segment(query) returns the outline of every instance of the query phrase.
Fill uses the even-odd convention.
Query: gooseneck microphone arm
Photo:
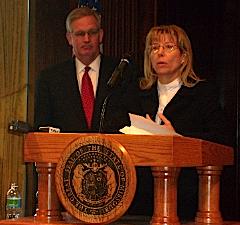
[[[102,107],[100,118],[99,133],[102,133],[103,132],[103,128],[105,116],[106,106],[107,106],[108,100],[112,94],[111,92],[110,94],[108,94],[104,100]]]

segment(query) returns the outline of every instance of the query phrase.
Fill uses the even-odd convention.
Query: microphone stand
[[[112,92],[109,94],[108,94],[104,100],[102,107],[100,119],[99,132],[100,133],[104,132],[103,131],[103,128],[105,116],[106,107],[108,102],[108,100],[112,94]]]
[[[105,116],[106,109],[109,98],[113,95],[114,91],[116,91],[119,83],[119,80],[117,79],[115,79],[113,84],[112,82],[110,85],[109,80],[107,85],[111,88],[111,92],[108,94],[104,100],[102,107],[100,121],[99,128],[98,132],[101,133],[103,133],[103,128]],[[122,70],[121,72],[121,78],[122,76]]]

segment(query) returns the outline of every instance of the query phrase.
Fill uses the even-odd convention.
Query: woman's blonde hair
[[[161,35],[165,35],[167,34],[171,36],[175,40],[180,51],[184,56],[184,62],[180,69],[180,78],[184,86],[191,87],[195,85],[200,79],[195,73],[193,69],[192,63],[193,59],[192,52],[191,43],[185,31],[181,28],[175,25],[162,25],[151,28],[146,38],[145,50],[144,55],[144,78],[140,81],[140,85],[141,89],[149,89],[155,83],[157,79],[157,75],[154,70],[152,66],[150,58],[151,49],[152,41],[159,40]]]

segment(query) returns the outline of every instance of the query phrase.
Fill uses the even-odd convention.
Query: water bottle
[[[6,219],[13,219],[18,218],[22,215],[21,200],[22,200],[21,197],[20,193],[18,189],[18,186],[14,183],[12,183],[10,188],[7,193],[6,210]]]

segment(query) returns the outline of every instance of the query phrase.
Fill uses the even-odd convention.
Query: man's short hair
[[[71,24],[74,20],[82,18],[86,16],[91,16],[95,17],[96,20],[98,24],[98,28],[101,28],[101,18],[100,14],[99,14],[94,10],[87,7],[79,7],[81,8],[76,8],[71,11],[68,15],[66,21],[66,28],[67,32],[72,32]]]

